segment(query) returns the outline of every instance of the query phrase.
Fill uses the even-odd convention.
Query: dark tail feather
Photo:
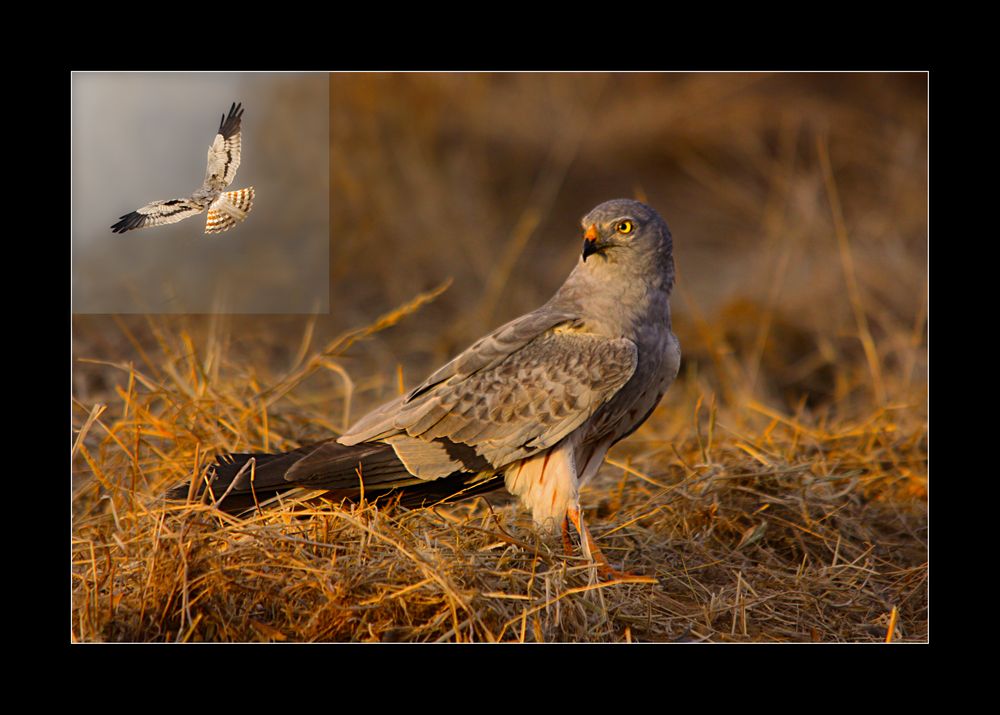
[[[216,503],[221,510],[231,513],[237,513],[255,507],[254,495],[259,503],[295,486],[285,481],[284,475],[291,466],[306,453],[306,447],[288,452],[275,454],[257,453],[234,453],[218,458],[210,468],[208,486],[202,481],[196,485],[194,495],[196,501],[203,500]],[[184,483],[166,492],[168,499],[185,500],[190,492],[190,483]],[[254,462],[251,469],[249,463],[252,458]],[[251,470],[254,480],[251,486]]]
[[[218,458],[209,473],[208,487],[202,482],[195,486],[195,499],[213,502],[226,513],[242,513],[281,493],[297,487],[326,491],[335,499],[358,499],[364,484],[365,499],[371,501],[385,495],[398,496],[404,506],[417,507],[437,502],[468,498],[494,489],[502,484],[502,475],[483,476],[470,472],[457,472],[433,481],[425,481],[409,474],[389,445],[377,443],[346,446],[330,440],[278,454],[240,453]],[[190,483],[184,483],[167,492],[167,499],[186,500],[190,490]]]

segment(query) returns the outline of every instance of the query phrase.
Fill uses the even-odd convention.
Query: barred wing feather
[[[156,201],[120,217],[119,221],[111,226],[112,233],[123,233],[127,231],[152,226],[174,223],[204,212],[204,206],[187,199],[173,199],[164,201]]]

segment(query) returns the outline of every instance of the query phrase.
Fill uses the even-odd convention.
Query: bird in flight
[[[196,490],[227,512],[239,513],[294,487],[327,491],[333,498],[357,497],[362,486],[367,500],[391,493],[408,507],[471,496],[505,485],[531,512],[536,526],[548,530],[562,529],[564,545],[569,551],[568,524],[578,531],[582,547],[604,576],[616,574],[591,538],[582,518],[578,490],[597,473],[609,448],[635,431],[650,415],[678,373],[681,347],[671,330],[669,300],[675,277],[671,233],[655,209],[637,201],[620,199],[602,203],[582,218],[582,254],[565,282],[545,305],[494,330],[430,375],[423,383],[362,417],[341,436],[279,454],[234,454],[220,457]],[[172,489],[171,498],[187,498],[190,484]]]
[[[233,103],[228,114],[222,116],[217,134],[208,150],[206,175],[202,186],[187,198],[155,201],[120,217],[119,221],[110,227],[113,233],[123,233],[130,230],[177,222],[208,210],[205,233],[217,233],[225,231],[245,219],[252,207],[255,190],[251,187],[230,191],[224,191],[233,181],[240,163],[241,145],[241,120],[243,112],[241,104]]]

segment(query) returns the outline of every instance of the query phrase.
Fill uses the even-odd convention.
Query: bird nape
[[[494,330],[434,372],[419,386],[366,414],[339,437],[279,454],[232,454],[219,459],[195,491],[229,513],[252,509],[271,496],[299,487],[326,491],[335,497],[357,498],[362,488],[368,500],[385,494],[416,506],[450,497],[464,498],[505,485],[531,513],[537,528],[550,533],[576,527],[583,549],[604,576],[618,576],[591,538],[580,511],[579,489],[596,475],[609,448],[635,431],[648,418],[676,376],[680,365],[680,345],[671,330],[669,300],[674,280],[671,233],[658,212],[638,201],[619,199],[600,204],[583,218],[584,242],[580,258],[564,283],[545,305]],[[186,498],[190,489],[188,483],[169,492],[172,498]]]

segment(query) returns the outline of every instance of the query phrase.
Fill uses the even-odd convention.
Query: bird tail
[[[408,473],[390,445],[370,442],[349,447],[330,440],[281,453],[235,453],[219,457],[209,470],[205,479],[194,484],[184,483],[166,492],[167,499],[208,501],[227,513],[236,514],[253,510],[272,498],[297,488],[324,491],[329,498],[356,500],[363,495],[368,502],[383,497],[399,498],[401,505],[412,507],[467,498],[502,486],[502,476],[459,472],[431,481],[420,479]]]
[[[207,215],[205,233],[218,233],[223,232],[245,219],[252,208],[254,196],[254,187],[248,187],[242,189],[225,192],[213,203]]]

